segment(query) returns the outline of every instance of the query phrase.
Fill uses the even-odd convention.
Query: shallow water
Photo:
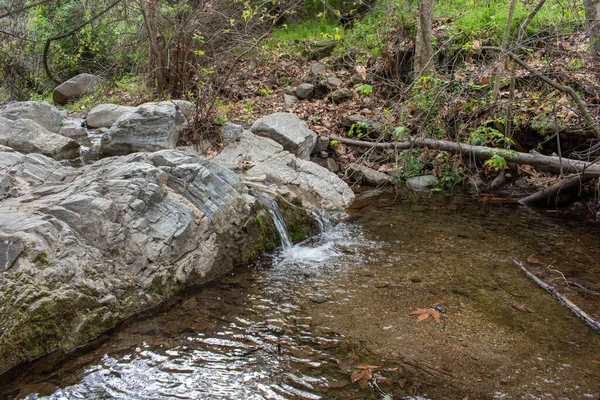
[[[357,199],[347,220],[321,236],[262,258],[181,299],[178,304],[147,319],[132,322],[98,341],[96,348],[55,365],[50,359],[19,370],[21,379],[7,386],[7,397],[67,399],[243,399],[337,399],[426,398],[435,399],[522,398],[584,399],[600,397],[600,337],[524,276],[511,259],[536,261],[525,266],[567,291],[573,301],[599,319],[600,291],[600,247],[597,243],[600,231],[595,223],[565,219],[561,213],[538,212],[509,205],[482,204],[463,196],[388,193],[377,198]],[[418,324],[411,310],[442,305],[449,315],[438,325],[431,318]],[[561,271],[571,286],[564,286],[564,279],[552,269]]]

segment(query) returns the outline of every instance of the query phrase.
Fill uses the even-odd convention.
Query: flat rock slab
[[[107,133],[103,135],[101,142],[101,150],[104,155],[121,155],[139,151],[154,151],[175,148],[181,133],[189,127],[187,120],[181,108],[172,102],[159,102],[157,103],[148,103],[141,105],[122,115],[116,120]]]
[[[348,185],[335,174],[312,162],[297,158],[286,150],[278,143],[268,138],[258,136],[247,130],[241,133],[239,140],[223,149],[214,159],[218,163],[231,168],[240,170],[246,168],[248,173],[259,175],[264,174],[274,181],[293,187],[297,187],[305,193],[310,193],[311,197],[315,197],[321,207],[327,210],[334,210],[341,211],[348,207],[354,199],[354,194]]]
[[[250,130],[257,135],[267,137],[282,145],[284,149],[304,160],[309,160],[311,154],[317,140],[317,136],[313,131],[309,129],[306,123],[293,114],[280,112],[267,116],[256,121],[252,126]]]
[[[63,105],[67,104],[71,100],[80,97],[84,95],[93,93],[100,80],[100,78],[91,74],[83,73],[84,74],[79,74],[56,87],[53,92],[53,100],[56,104]]]
[[[49,131],[34,121],[29,119],[20,119],[13,121],[0,116],[0,145],[7,146],[17,151],[24,153],[39,153],[55,159],[71,159],[79,157],[80,146],[76,141],[58,134]]]
[[[0,116],[10,120],[27,119],[32,120],[51,132],[57,133],[61,125],[62,117],[59,110],[54,106],[44,102],[26,101],[24,102],[14,102],[6,104],[0,111]]]
[[[125,106],[114,104],[101,104],[91,109],[86,118],[86,123],[88,127],[95,128],[105,127],[110,128],[119,117],[126,113],[134,110],[134,107]]]

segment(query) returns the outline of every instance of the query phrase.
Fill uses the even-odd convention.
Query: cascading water
[[[321,233],[317,236],[306,240],[297,244],[293,244],[284,219],[280,211],[278,204],[272,199],[265,196],[261,196],[261,201],[269,210],[272,216],[281,241],[281,247],[274,256],[274,265],[281,267],[288,267],[292,264],[307,266],[314,266],[338,255],[337,251],[334,248],[334,243],[338,238],[333,237],[335,234],[334,225],[330,217],[322,211],[313,211],[312,215],[318,223],[319,227]]]
[[[292,241],[284,219],[280,211],[278,204],[272,199],[266,196],[261,196],[260,198],[263,204],[268,208],[271,215],[273,219],[274,224],[277,230],[281,243],[282,249],[290,248],[292,245]]]

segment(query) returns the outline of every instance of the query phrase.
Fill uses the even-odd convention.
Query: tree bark
[[[561,165],[565,174],[574,174],[572,173],[584,174],[592,178],[600,177],[600,164],[538,154],[523,153],[482,146],[476,146],[464,143],[460,143],[430,139],[412,139],[402,142],[375,143],[336,137],[329,137],[331,141],[337,141],[341,143],[354,146],[370,148],[404,150],[415,148],[425,148],[434,149],[456,154],[467,154],[472,155],[480,160],[484,161],[497,154],[505,158],[507,162],[522,165],[530,165],[535,167],[542,171],[557,173],[561,172]]]
[[[433,14],[434,8],[434,0],[420,0],[418,13],[419,17],[416,40],[415,50],[414,73],[415,80],[421,76],[426,74],[432,67],[431,61],[433,52],[431,43]]]
[[[140,8],[143,18],[149,42],[149,51],[150,55],[149,60],[149,66],[151,75],[155,78],[158,89],[161,94],[164,92],[166,86],[165,73],[164,67],[162,61],[162,54],[158,42],[158,33],[156,29],[158,24],[157,11],[157,0],[142,0],[140,3]]]
[[[584,0],[585,12],[589,31],[589,35],[591,44],[591,52],[593,56],[600,56],[600,0]]]

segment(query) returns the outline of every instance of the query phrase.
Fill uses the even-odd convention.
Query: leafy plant
[[[368,96],[372,94],[373,92],[373,88],[371,85],[365,84],[360,84],[355,87],[356,92],[363,95]]]
[[[367,135],[368,125],[365,123],[360,121],[351,125],[349,132],[348,131],[348,136],[354,136],[358,138],[360,138],[366,135]]]

